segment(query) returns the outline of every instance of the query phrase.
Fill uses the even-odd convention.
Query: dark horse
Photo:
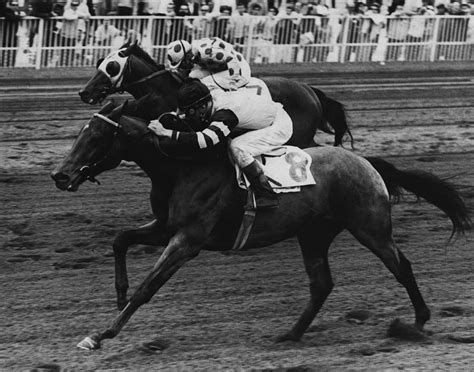
[[[120,313],[105,330],[87,337],[77,345],[82,348],[97,349],[103,339],[115,337],[138,308],[149,301],[152,297],[182,265],[198,255],[201,250],[225,251],[231,249],[242,219],[247,193],[237,186],[233,169],[222,150],[217,148],[203,154],[192,154],[187,158],[173,156],[183,151],[175,145],[154,135],[142,120],[121,115],[120,110],[112,111],[106,106],[84,126],[68,155],[52,175],[57,187],[63,190],[76,191],[81,183],[117,166],[123,160],[135,161],[152,180],[151,203],[156,220],[139,228],[121,232],[114,241],[116,284]],[[453,224],[453,232],[462,233],[471,226],[466,207],[461,197],[451,185],[432,174],[419,171],[402,171],[380,159],[374,162],[384,178],[364,159],[339,147],[317,147],[304,150],[313,158],[311,170],[317,185],[304,187],[299,193],[279,194],[279,208],[257,213],[255,223],[244,249],[264,247],[296,235],[301,248],[306,270],[310,279],[310,300],[294,327],[276,340],[280,341],[300,339],[320,309],[333,287],[328,260],[328,249],[335,237],[345,229],[379,258],[405,288],[415,309],[415,327],[421,331],[430,314],[416,283],[409,261],[397,247],[392,237],[392,230],[390,194],[403,187],[426,199],[447,213]],[[127,302],[128,281],[126,267],[126,254],[130,245],[137,244],[166,245],[161,256],[147,277]]]
[[[176,92],[183,82],[177,75],[165,70],[164,65],[159,65],[144,51],[136,43],[122,47],[119,51],[111,52],[103,62],[99,60],[97,72],[79,93],[82,100],[87,103],[92,104],[99,102],[111,93],[128,91],[137,101],[130,104],[126,114],[143,118],[147,120],[155,119],[164,112],[177,110]],[[300,147],[306,147],[313,144],[313,138],[317,129],[336,135],[334,145],[340,145],[346,132],[352,141],[352,136],[348,127],[344,108],[342,104],[328,97],[321,91],[306,84],[296,82],[280,77],[266,77],[262,79],[269,88],[273,100],[282,103],[285,109],[293,120],[294,130],[290,143]],[[247,89],[251,90],[255,89],[257,94],[263,89],[257,85],[249,84]]]

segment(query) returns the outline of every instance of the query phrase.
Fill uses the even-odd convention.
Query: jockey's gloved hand
[[[163,114],[159,116],[158,120],[162,125],[164,128],[171,129],[176,129],[181,120],[177,114],[172,112],[168,112]]]

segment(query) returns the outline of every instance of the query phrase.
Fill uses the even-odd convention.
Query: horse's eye
[[[109,62],[106,67],[106,72],[111,76],[109,77],[113,77],[119,74],[120,70],[120,66],[118,62],[114,61],[110,62]]]
[[[98,69],[100,65],[101,65],[104,60],[104,58],[100,58],[97,62],[96,67]]]

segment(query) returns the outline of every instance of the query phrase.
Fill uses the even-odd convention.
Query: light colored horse
[[[104,171],[117,167],[122,160],[135,161],[152,180],[151,203],[156,220],[145,226],[120,233],[114,243],[118,303],[122,311],[105,330],[85,338],[78,346],[87,349],[99,348],[102,340],[115,337],[138,308],[149,301],[152,297],[183,264],[197,256],[201,250],[229,250],[232,246],[241,222],[247,192],[237,186],[233,169],[224,155],[225,149],[220,148],[204,153],[189,153],[186,159],[182,158],[183,151],[167,140],[159,140],[142,121],[113,112],[104,117],[108,109],[104,108],[101,114],[96,114],[82,130],[68,155],[51,176],[61,190],[76,191],[80,184]],[[257,212],[255,223],[244,249],[264,247],[296,235],[302,251],[305,267],[310,280],[310,300],[293,328],[279,337],[278,341],[299,340],[313,320],[333,288],[328,259],[329,246],[336,236],[345,229],[379,258],[405,288],[415,309],[415,327],[420,331],[431,314],[421,295],[408,260],[395,244],[392,235],[391,206],[388,193],[406,184],[419,196],[425,197],[448,213],[453,223],[454,232],[462,232],[471,226],[466,207],[457,191],[444,181],[429,173],[400,171],[390,164],[379,159],[379,168],[384,178],[364,159],[344,149],[332,147],[317,147],[304,150],[313,158],[311,170],[317,185],[303,187],[300,193],[279,194],[279,209]],[[126,268],[126,253],[131,244],[166,245],[165,249],[155,266],[133,295],[127,300],[128,282]]]

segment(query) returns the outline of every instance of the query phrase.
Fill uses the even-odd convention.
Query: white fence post
[[[341,44],[339,60],[340,63],[344,63],[345,59],[346,51],[348,40],[349,30],[349,26],[352,21],[352,17],[351,16],[347,16],[344,20],[343,25],[343,34],[341,40]]]
[[[440,18],[439,16],[435,18],[435,23],[433,29],[432,38],[431,42],[430,61],[433,62],[435,61],[437,48],[439,47],[437,42],[439,30]]]
[[[38,27],[38,43],[36,52],[35,65],[35,69],[39,70],[40,68],[41,70],[41,65],[43,52],[44,32],[45,24],[44,19],[40,18],[39,20]]]
[[[256,18],[252,17],[249,23],[249,27],[247,39],[248,40],[245,53],[242,54],[244,55],[246,60],[250,63],[252,54],[251,52],[252,48],[253,30],[255,25],[254,24]]]

